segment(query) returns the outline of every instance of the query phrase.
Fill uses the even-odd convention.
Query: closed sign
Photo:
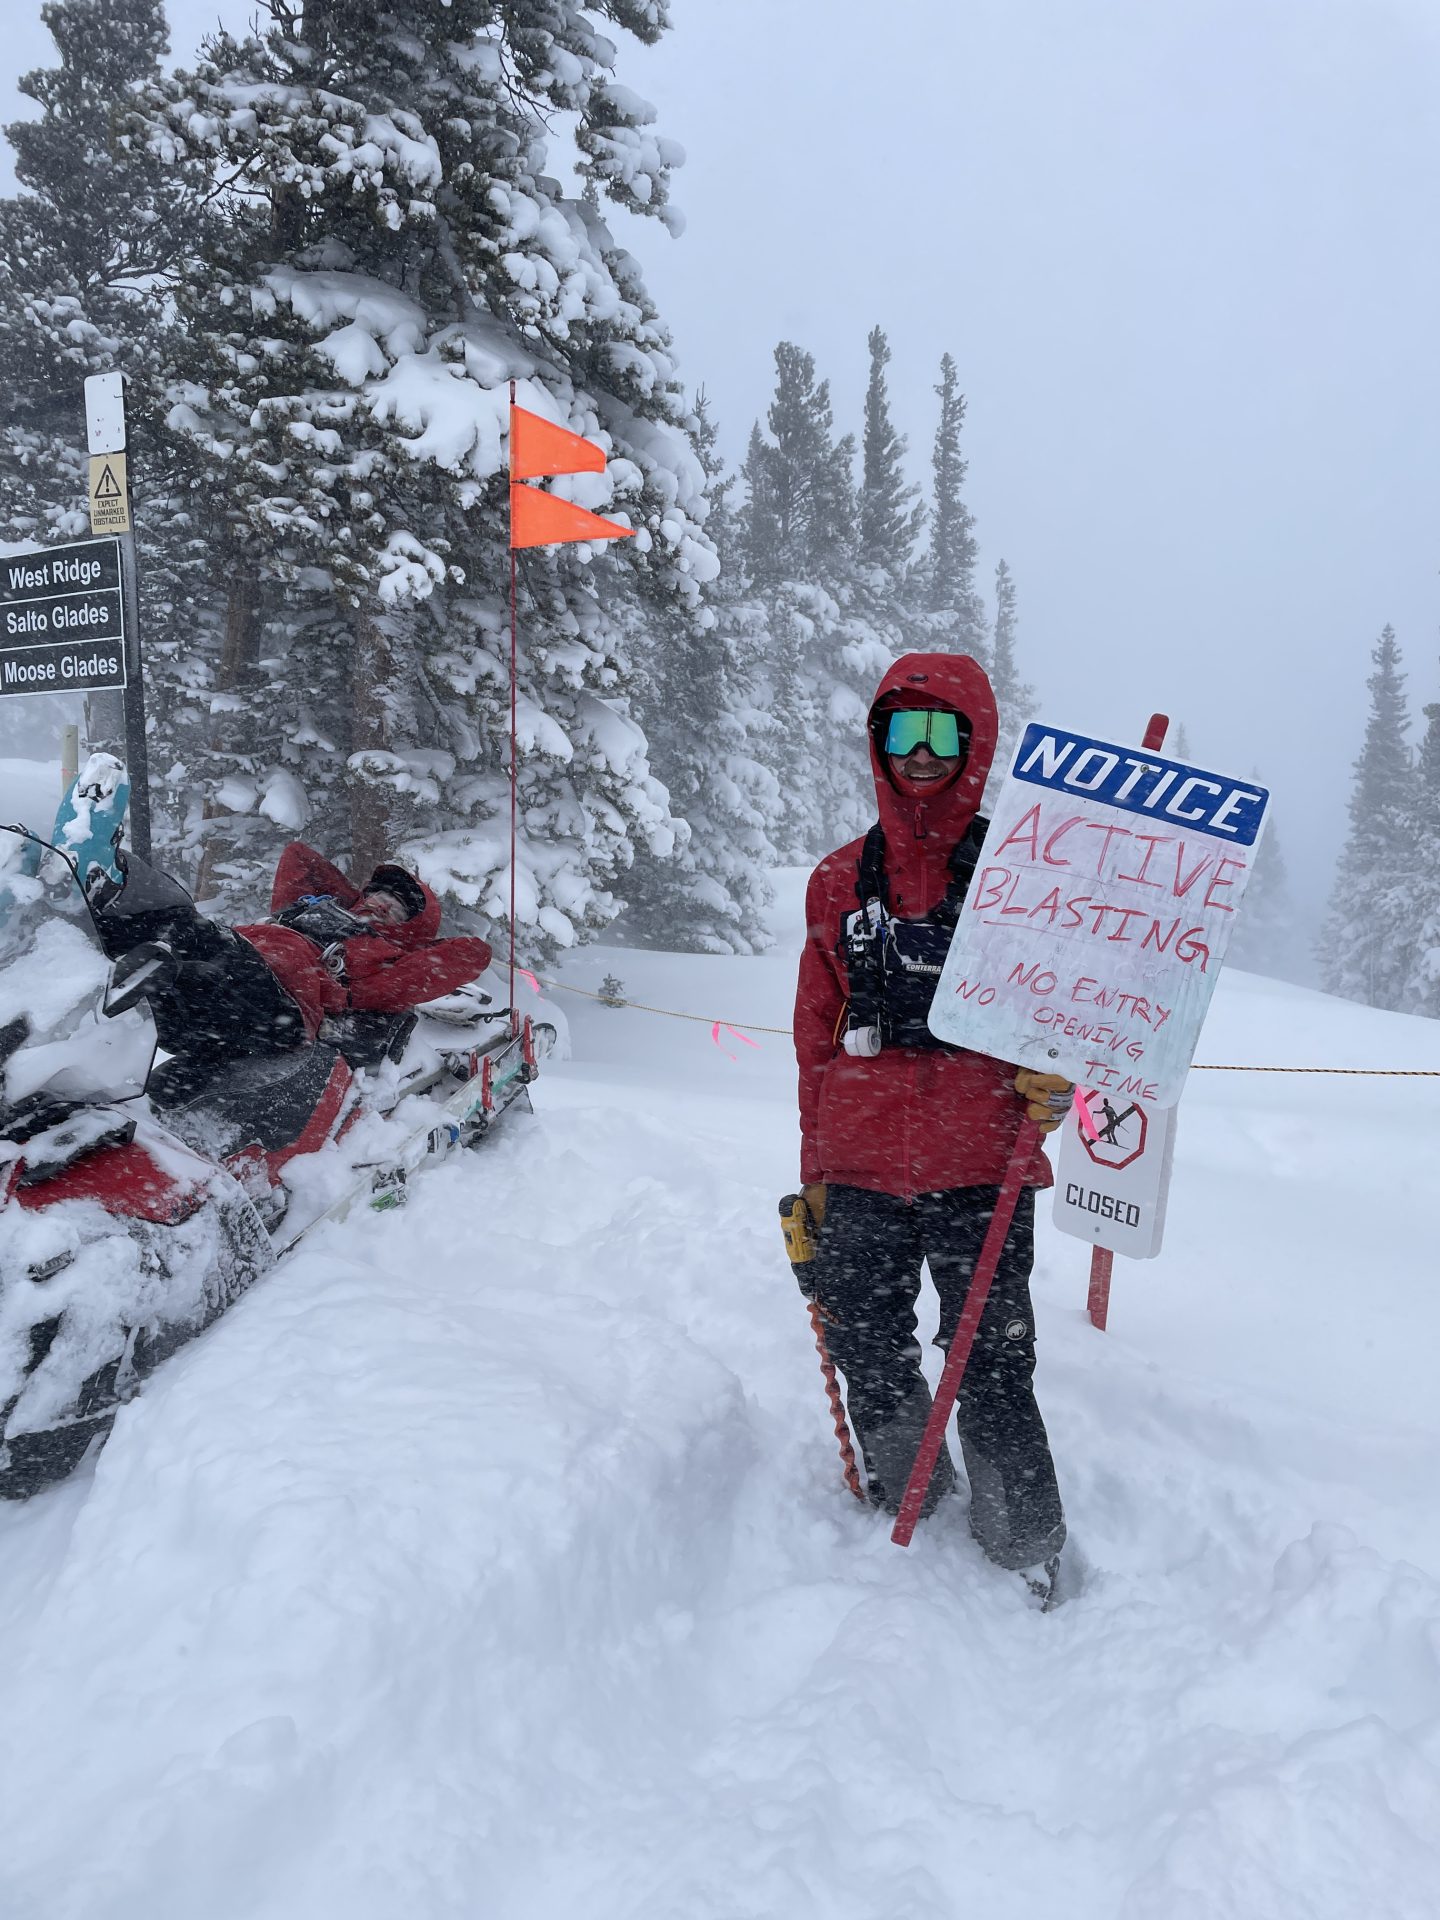
[[[1085,1127],[1073,1108],[1062,1129],[1056,1174],[1053,1219],[1058,1230],[1132,1258],[1152,1258],[1161,1250],[1173,1151],[1176,1111],[1130,1097],[1094,1092],[1087,1097],[1091,1126]]]

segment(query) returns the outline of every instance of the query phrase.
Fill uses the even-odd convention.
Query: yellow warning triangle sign
[[[89,507],[92,535],[128,533],[131,529],[128,495],[127,461],[123,452],[92,456],[89,465]]]

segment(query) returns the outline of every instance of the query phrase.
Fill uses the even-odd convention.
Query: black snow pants
[[[921,1372],[915,1308],[924,1261],[941,1300],[936,1344],[948,1350],[999,1193],[995,1187],[961,1188],[921,1195],[913,1201],[860,1188],[830,1185],[812,1273],[832,1357],[845,1376],[849,1415],[865,1459],[870,1498],[887,1511],[897,1512],[931,1406],[931,1393]],[[957,1422],[971,1494],[970,1527],[986,1554],[1006,1569],[1035,1566],[1061,1550],[1065,1525],[1048,1439],[1032,1390],[1036,1346],[1028,1281],[1033,1263],[1034,1191],[1025,1190],[1017,1206],[956,1401]],[[927,1513],[954,1487],[954,1467],[942,1449],[927,1494]]]
[[[117,961],[143,943],[161,943],[172,957],[161,982],[148,996],[160,1043],[180,1070],[171,1078],[197,1088],[228,1063],[238,1058],[283,1053],[308,1044],[301,1010],[260,955],[234,930],[205,918],[180,883],[126,851],[126,883],[119,894],[93,916],[107,956]]]

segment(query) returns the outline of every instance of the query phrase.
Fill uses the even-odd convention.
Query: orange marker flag
[[[602,448],[579,435],[557,426],[538,415],[512,405],[510,412],[510,476],[512,481],[579,472],[604,472],[606,457]]]
[[[510,488],[511,518],[510,548],[520,549],[546,545],[633,537],[634,530],[603,518],[576,505],[533,487],[512,484]]]

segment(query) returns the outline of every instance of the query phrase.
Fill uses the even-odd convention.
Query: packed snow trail
[[[1440,1542],[1434,1174],[1440,1082],[1195,1075],[1182,1110],[1167,1251],[1148,1267],[1118,1262],[1109,1335],[1084,1321],[1086,1248],[1044,1230],[1037,1273],[1041,1404],[1050,1426],[1084,1591],[1047,1617],[973,1548],[959,1500],[903,1553],[844,1490],[806,1316],[783,1258],[774,1201],[795,1179],[792,1059],[780,1037],[729,1060],[704,1027],[567,998],[577,1057],[541,1078],[533,1120],[511,1119],[484,1152],[424,1176],[407,1211],[329,1228],[146,1387],[92,1470],[0,1520],[1,1912],[50,1920],[670,1920],[932,1920],[949,1915],[1090,1920],[1434,1920],[1440,1913]],[[1440,1068],[1440,1028],[1236,975],[1222,982],[1202,1058]],[[755,961],[591,949],[564,976],[591,991],[612,971],[636,1000],[784,1026],[796,938],[792,901],[784,951]]]

